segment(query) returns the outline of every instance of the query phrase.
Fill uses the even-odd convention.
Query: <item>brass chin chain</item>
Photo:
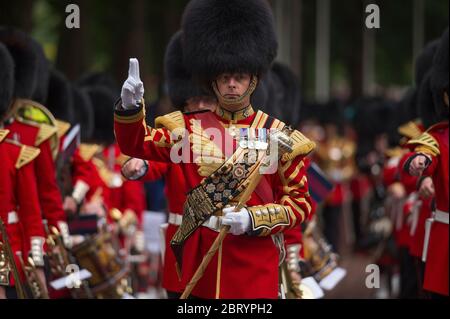
[[[248,88],[244,94],[237,99],[227,98],[223,96],[222,96],[217,87],[217,85],[216,81],[212,81],[212,86],[219,103],[219,105],[223,106],[226,108],[228,106],[237,106],[244,107],[248,105],[243,105],[247,97],[251,96],[251,95],[254,91],[255,90],[258,83],[258,79],[257,76],[252,76],[252,78]]]

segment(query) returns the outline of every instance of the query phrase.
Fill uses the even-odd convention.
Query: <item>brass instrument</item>
[[[323,279],[335,269],[338,267],[338,263],[339,256],[331,250],[331,246],[327,242],[316,226],[315,220],[309,223],[309,224],[304,234],[304,249],[305,261],[308,265],[307,274],[312,276],[319,282]]]
[[[53,275],[58,278],[66,275],[65,271],[68,264],[67,252],[63,244],[58,231],[55,227],[52,227],[52,232],[51,234],[46,220],[43,221],[44,226],[47,236],[46,243],[48,248],[47,255],[49,258],[50,269],[52,274]]]
[[[2,240],[0,243],[0,285],[9,285],[9,272],[12,272],[15,283],[15,287],[19,299],[26,299],[26,293],[21,281],[19,272],[16,264],[14,258],[7,234],[2,220],[0,218],[0,233]]]
[[[282,285],[285,291],[284,290],[285,298],[288,299],[302,299],[303,295],[300,284],[302,284],[300,282],[293,278],[292,274],[293,270],[289,270],[288,265],[286,259],[285,259],[279,267],[279,273],[280,271],[279,277]]]
[[[28,265],[26,265],[22,257],[22,252],[15,252],[18,258],[22,268],[24,270],[25,276],[28,286],[30,290],[32,299],[49,299],[48,293],[44,285],[39,278],[37,272],[36,267],[32,258],[30,256],[28,259]]]

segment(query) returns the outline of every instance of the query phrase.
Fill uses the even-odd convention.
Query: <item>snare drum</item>
[[[112,238],[110,233],[102,233],[89,237],[81,243],[72,248],[72,252],[81,268],[86,269],[93,275],[89,280],[89,285],[94,295],[99,299],[108,298],[122,298],[125,293],[131,293],[128,277],[129,277],[129,267],[119,255],[113,244]]]

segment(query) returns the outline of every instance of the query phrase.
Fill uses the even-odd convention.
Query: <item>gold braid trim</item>
[[[138,113],[131,115],[128,116],[124,115],[119,115],[116,113],[114,114],[114,118],[116,122],[126,124],[135,123],[143,120],[144,118],[145,120],[145,108],[143,107],[142,106]],[[144,105],[146,104],[141,104]]]
[[[422,152],[429,155],[436,156],[440,154],[439,145],[439,144],[435,138],[430,134],[426,132],[423,133],[423,134],[418,137],[414,139],[412,139],[406,144],[411,145],[417,145],[416,149],[414,150],[417,152]]]
[[[58,138],[60,138],[65,135],[70,128],[71,127],[70,123],[64,121],[58,120],[56,120],[57,132]]]
[[[22,145],[21,146],[21,150],[15,165],[16,169],[19,169],[31,162],[40,154],[40,149],[33,147]]]
[[[0,129],[0,143],[4,140],[9,133],[10,131],[6,129]]]
[[[306,155],[313,151],[316,146],[316,144],[305,136],[300,132],[296,129],[290,136],[290,137],[294,144],[293,145],[293,150],[291,153],[287,153],[283,154],[282,159],[284,161],[289,161],[300,155]]]
[[[286,208],[282,205],[276,204],[268,204],[266,205],[261,205],[249,207],[247,208],[249,212],[251,218],[252,226],[252,232],[260,231],[257,236],[266,236],[270,234],[271,230],[278,226],[290,226],[290,215]]]
[[[408,138],[416,138],[420,136],[423,133],[419,126],[418,126],[416,122],[412,121],[402,125],[398,128],[398,133]]]
[[[91,160],[96,153],[100,150],[100,146],[95,144],[81,144],[79,148],[80,155],[84,162],[85,161],[86,162]]]
[[[166,128],[171,132],[172,132],[177,129],[185,129],[185,123],[183,113],[180,111],[176,111],[162,116],[157,117],[155,120],[155,128],[160,128],[164,127]]]
[[[48,124],[42,123],[43,124],[39,124],[39,131],[37,137],[36,136],[35,146],[39,146],[40,145],[44,142],[50,138],[55,134],[57,134],[58,129],[55,127]]]

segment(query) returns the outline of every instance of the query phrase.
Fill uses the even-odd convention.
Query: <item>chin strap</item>
[[[248,96],[249,98],[254,91],[258,83],[258,77],[253,75],[249,85],[249,86],[242,96],[241,96],[237,99],[232,99],[222,96],[217,87],[217,85],[216,81],[212,81],[212,87],[218,100],[219,104],[226,107],[227,106],[234,106],[242,104],[241,106],[244,107],[244,102]]]

